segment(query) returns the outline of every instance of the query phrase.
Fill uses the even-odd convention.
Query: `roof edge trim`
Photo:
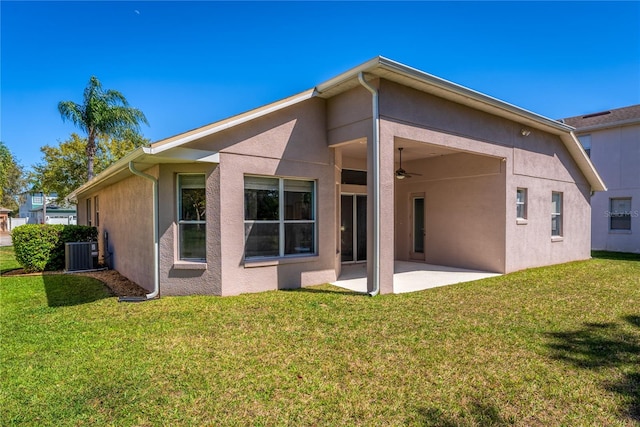
[[[582,147],[574,132],[564,134],[561,138],[569,152],[576,162],[578,166],[590,185],[592,191],[607,191],[606,185],[588,156]]]
[[[400,72],[411,77],[430,83],[448,91],[456,93],[463,96],[468,97],[492,106],[509,112],[544,124],[565,132],[572,131],[573,127],[555,120],[499,99],[447,80],[406,65],[380,56],[380,64],[385,68]]]
[[[77,202],[77,195],[86,191],[99,184],[113,175],[128,167],[129,162],[138,160],[144,156],[151,154],[151,149],[148,147],[139,147],[139,148],[129,153],[108,167],[103,171],[97,175],[91,180],[79,187],[69,194],[66,198],[68,200]]]
[[[633,119],[620,120],[615,122],[599,124],[576,128],[574,133],[580,134],[596,130],[602,130],[617,127],[628,126],[636,124],[640,124],[640,118],[631,118]]]

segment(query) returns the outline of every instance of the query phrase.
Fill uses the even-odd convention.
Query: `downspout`
[[[149,180],[153,183],[153,222],[154,256],[154,288],[152,292],[144,296],[146,297],[120,297],[119,302],[140,302],[156,298],[159,293],[159,218],[158,207],[159,201],[158,180],[153,176],[142,172],[136,169],[135,168],[131,160],[128,165],[130,171],[136,175]]]
[[[373,166],[372,176],[373,182],[373,203],[374,207],[373,216],[373,258],[373,289],[368,295],[375,296],[379,293],[380,285],[380,182],[379,171],[380,167],[379,156],[380,147],[379,146],[379,106],[378,93],[377,89],[367,83],[364,78],[363,72],[358,73],[358,80],[372,95],[372,109],[373,131],[373,136],[372,140],[373,148],[372,162]]]

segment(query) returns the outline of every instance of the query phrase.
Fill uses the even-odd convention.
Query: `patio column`
[[[395,233],[395,190],[394,137],[389,131],[385,131],[384,121],[380,120],[380,168],[379,172],[380,182],[380,281],[380,294],[388,294],[394,292],[394,283]]]
[[[394,253],[394,204],[394,187],[395,183],[394,164],[394,140],[392,134],[385,132],[381,121],[379,143],[379,165],[375,165],[373,161],[373,149],[372,138],[368,138],[367,149],[367,169],[373,173],[368,173],[367,186],[367,192],[369,196],[367,200],[367,249],[367,290],[372,292],[374,284],[374,272],[373,265],[376,261],[373,257],[373,236],[376,231],[374,225],[374,187],[373,172],[375,167],[379,175],[380,219],[379,239],[380,243],[379,256],[379,278],[380,294],[386,294],[393,293]]]

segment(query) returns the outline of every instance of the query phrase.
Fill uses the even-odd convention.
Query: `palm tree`
[[[126,99],[120,92],[113,90],[103,90],[100,81],[93,75],[84,91],[83,104],[78,104],[71,101],[63,101],[58,104],[58,108],[63,120],[69,120],[82,130],[87,133],[86,155],[87,159],[87,180],[91,180],[93,176],[94,157],[97,149],[96,140],[98,136],[103,135],[118,137],[132,131],[138,133],[141,122],[148,125],[146,117],[140,110],[130,107]]]

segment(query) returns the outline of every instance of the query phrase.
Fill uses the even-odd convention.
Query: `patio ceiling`
[[[394,146],[395,154],[394,156],[397,163],[399,160],[399,155],[398,148],[403,148],[403,162],[408,162],[415,160],[460,153],[460,151],[437,145],[401,138],[396,138]],[[339,146],[342,151],[342,156],[357,159],[367,159],[367,147],[365,141],[356,141]]]

